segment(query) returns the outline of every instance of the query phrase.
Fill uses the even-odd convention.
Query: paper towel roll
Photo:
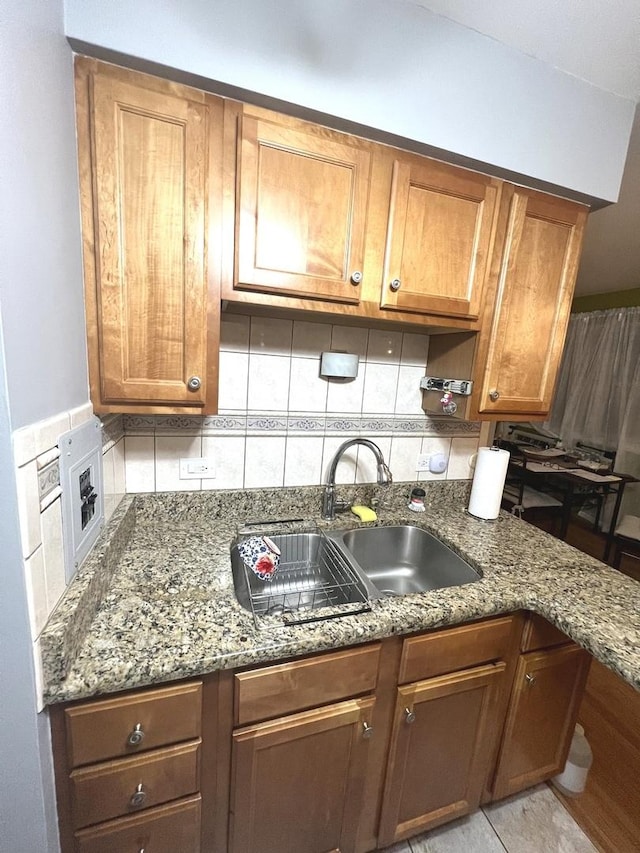
[[[510,455],[508,451],[492,447],[482,447],[478,449],[475,470],[468,509],[469,513],[479,518],[490,520],[498,518]]]

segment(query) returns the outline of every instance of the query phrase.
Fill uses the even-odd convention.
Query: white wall
[[[78,184],[76,160],[72,54],[64,38],[62,0],[3,0],[0,52],[0,106],[4,132],[0,136],[0,171],[3,217],[0,233],[0,291],[5,327],[5,349],[12,428],[16,429],[87,401],[88,389],[82,279]]]
[[[65,0],[67,35],[95,46],[151,61],[369,126],[597,198],[613,201],[617,197],[635,105],[405,0],[139,0]]]
[[[640,287],[640,241],[639,237],[640,217],[640,107],[638,105],[618,204],[593,213],[588,219],[575,293],[580,296],[631,289]]]

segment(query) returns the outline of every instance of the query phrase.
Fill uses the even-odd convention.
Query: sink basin
[[[234,586],[236,597],[240,605],[253,612],[255,617],[268,616],[283,616],[288,624],[297,621],[310,621],[306,618],[298,620],[292,615],[298,612],[347,604],[363,605],[370,597],[366,584],[349,563],[339,547],[319,531],[300,532],[276,534],[269,532],[269,537],[281,551],[280,563],[272,581],[262,581],[250,569],[246,568],[236,544],[231,548],[231,561]]]
[[[464,584],[479,580],[481,575],[443,543],[423,529],[409,525],[342,530],[332,536],[345,550],[346,555],[357,564],[356,568],[384,595],[397,596]]]

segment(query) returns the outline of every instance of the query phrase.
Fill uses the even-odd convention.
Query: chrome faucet
[[[336,512],[345,511],[351,505],[346,501],[337,501],[335,497],[335,480],[337,468],[340,458],[347,449],[355,445],[362,445],[369,448],[375,456],[377,465],[377,484],[383,486],[392,483],[392,474],[384,460],[383,454],[377,444],[367,439],[355,438],[346,441],[338,448],[331,463],[323,498],[323,519],[333,519]]]

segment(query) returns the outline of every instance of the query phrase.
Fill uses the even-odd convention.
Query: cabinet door
[[[572,644],[552,651],[532,652],[521,656],[516,673],[494,785],[494,798],[500,798],[534,785],[562,771],[571,740],[591,658],[587,652]]]
[[[237,231],[235,286],[241,289],[354,303],[359,303],[358,273],[363,269],[365,224],[370,164],[370,154],[363,141],[321,128],[305,131],[303,125],[278,124],[275,115],[270,121],[245,112],[243,116],[239,157],[239,205]]]
[[[380,823],[379,844],[384,846],[468,813],[478,807],[488,773],[499,726],[496,713],[502,677],[507,664],[498,663],[418,682],[398,688],[398,693]]]
[[[456,317],[475,318],[479,316],[484,282],[488,267],[500,182],[489,177],[421,158],[406,158],[394,162],[381,303],[383,308]]]
[[[349,701],[238,730],[233,734],[233,759],[230,832],[231,837],[229,850],[233,853],[346,853],[354,850],[364,784],[368,746],[373,732],[369,727],[374,701],[367,699]]]
[[[148,86],[136,82],[147,78],[127,72],[100,70],[90,76],[87,110],[90,120],[92,175],[83,174],[83,197],[93,197],[93,210],[84,212],[85,270],[94,265],[95,286],[86,288],[93,403],[98,411],[116,411],[119,404],[204,407],[206,396],[207,314],[206,240],[205,235],[208,182],[208,108],[203,98],[191,100],[183,94],[189,90],[156,82]],[[84,93],[79,80],[79,120],[81,128]]]
[[[479,362],[483,369],[478,407],[481,413],[527,413],[545,415],[550,409],[567,327],[587,209],[574,203],[520,188],[508,187],[499,229],[505,236],[496,249],[496,257],[492,275],[497,284],[493,319],[487,314],[488,340],[482,340]]]

